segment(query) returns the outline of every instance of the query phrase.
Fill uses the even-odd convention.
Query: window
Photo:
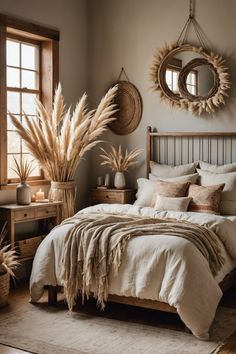
[[[55,88],[58,82],[58,56],[59,32],[54,30],[23,21],[0,14],[0,189],[10,189],[14,187],[14,183],[18,182],[16,174],[12,171],[13,163],[13,155],[18,159],[22,157],[32,162],[34,168],[30,177],[30,183],[34,185],[48,183],[44,178],[38,162],[30,153],[21,138],[17,135],[9,117],[7,115],[8,110],[12,112],[20,121],[24,123],[23,111],[28,115],[30,119],[37,119],[35,108],[34,97],[39,97],[47,110],[51,110]]]
[[[182,67],[182,60],[176,58],[172,58],[172,60],[168,66],[166,70],[166,82],[170,90],[176,94],[179,94],[178,85],[178,77]],[[197,84],[198,86],[198,73],[195,69],[189,73],[189,74],[187,78],[187,85],[186,85],[189,92],[194,95],[198,95],[198,89]]]
[[[27,39],[14,37],[15,38],[7,37],[7,57],[6,61],[7,69],[7,110],[14,114],[20,121],[24,123],[23,111],[27,114],[30,119],[37,119],[36,116],[34,97],[40,98],[40,44],[39,42],[27,41]],[[15,129],[11,122],[10,117],[7,117],[7,176],[9,181],[13,181],[18,178],[16,174],[12,169],[14,166],[13,156],[18,160],[22,158],[31,162],[33,169],[30,176],[39,179],[43,177],[40,168],[39,164],[30,153],[22,140],[15,131]]]

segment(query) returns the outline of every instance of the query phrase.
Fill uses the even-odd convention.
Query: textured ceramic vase
[[[21,182],[16,188],[16,198],[17,204],[22,205],[29,205],[31,202],[31,187],[25,182]]]
[[[122,172],[116,172],[115,175],[114,181],[114,185],[116,189],[124,189],[126,185],[124,173]]]

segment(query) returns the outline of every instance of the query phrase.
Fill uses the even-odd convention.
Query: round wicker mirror
[[[188,110],[199,115],[203,112],[213,113],[216,108],[225,103],[225,97],[230,86],[229,77],[227,69],[223,64],[223,60],[221,56],[213,53],[209,53],[201,47],[193,46],[189,44],[181,44],[175,43],[172,45],[166,46],[160,50],[155,54],[153,64],[151,70],[151,78],[154,84],[153,89],[159,92],[162,100],[168,103],[172,106]]]

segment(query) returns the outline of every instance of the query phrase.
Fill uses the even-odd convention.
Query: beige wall
[[[69,105],[75,105],[81,95],[87,88],[87,32],[87,7],[86,0],[42,0],[38,1],[26,0],[0,0],[0,13],[8,14],[14,16],[39,24],[60,30],[60,56],[59,60],[60,64],[60,79],[63,89],[66,103]],[[87,197],[87,173],[88,163],[83,162],[78,171],[76,178],[78,190],[78,198],[77,205],[80,207],[84,205]],[[13,202],[15,199],[15,191],[6,192],[0,191],[0,203],[4,203],[8,201]]]
[[[145,149],[145,132],[146,126],[150,125],[162,131],[191,131],[236,130],[236,118],[235,89],[230,93],[231,97],[225,108],[221,109],[212,117],[199,118],[185,112],[172,109],[160,102],[158,95],[150,91],[149,69],[155,49],[162,46],[165,42],[169,43],[176,40],[188,16],[188,0],[182,0],[89,0],[89,92],[92,97],[93,103],[97,102],[99,98],[105,91],[110,84],[116,80],[122,66],[124,66],[130,80],[138,87],[143,99],[143,115],[140,125],[132,134],[122,137],[116,136],[110,132],[105,136],[108,140],[116,143],[120,142],[125,146],[131,149],[136,147]],[[196,17],[211,44],[211,48],[225,56],[227,65],[229,66],[234,88],[236,80],[236,57],[235,24],[236,0],[196,0]],[[97,152],[95,150],[92,157],[93,183],[95,183],[97,174],[105,174],[105,169],[101,167]],[[145,172],[144,156],[142,165],[130,172],[128,177],[131,183],[139,176],[143,176]]]

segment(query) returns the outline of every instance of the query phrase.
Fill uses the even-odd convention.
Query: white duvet
[[[117,275],[111,274],[109,281],[109,293],[124,296],[128,296],[161,301],[175,307],[182,320],[195,336],[207,340],[210,326],[213,320],[217,306],[222,295],[222,292],[218,284],[236,265],[236,222],[221,216],[207,214],[184,212],[158,212],[151,208],[117,204],[100,204],[83,210],[78,213],[110,213],[141,216],[160,217],[170,217],[187,220],[208,227],[214,231],[219,237],[225,262],[219,274],[214,278],[211,272],[207,261],[196,247],[190,242],[179,237],[162,235],[157,237],[153,235],[132,238],[128,243]],[[44,285],[61,285],[61,276],[62,264],[61,260],[64,237],[72,225],[61,225],[51,231],[38,248],[34,261],[30,282],[31,302],[37,302],[42,295]]]

